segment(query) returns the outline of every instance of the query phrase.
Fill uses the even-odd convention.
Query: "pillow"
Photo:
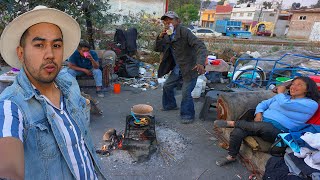
[[[320,125],[320,105],[319,103],[317,111],[315,113],[307,122],[307,124],[311,124]]]

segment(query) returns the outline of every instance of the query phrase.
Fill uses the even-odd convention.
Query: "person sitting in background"
[[[296,77],[289,86],[281,85],[276,87],[277,92],[278,94],[273,97],[258,104],[256,108],[254,121],[246,120],[233,121],[217,120],[213,123],[216,127],[235,128],[230,134],[229,146],[228,151],[228,156],[216,162],[217,166],[223,166],[236,161],[236,157],[239,152],[243,139],[248,136],[257,136],[268,142],[274,142],[274,141],[279,133],[304,127],[306,122],[311,118],[316,111],[318,107],[319,94],[316,83],[308,77]],[[285,91],[289,87],[289,91],[286,95]]]
[[[81,41],[76,51],[69,57],[68,62],[68,71],[71,75],[75,77],[78,76],[82,76],[84,75],[91,76],[93,75],[95,82],[96,86],[96,90],[98,97],[104,97],[104,94],[102,90],[102,72],[99,68],[99,62],[98,56],[96,52],[92,50],[90,50],[90,46],[87,42],[83,41]]]

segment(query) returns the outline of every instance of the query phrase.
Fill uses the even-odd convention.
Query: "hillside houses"
[[[294,39],[298,39],[314,41],[320,41],[320,8],[316,8],[314,9],[309,9],[295,10],[291,11],[292,15],[292,17],[289,25],[289,29],[287,35],[288,38]]]
[[[274,5],[269,9],[262,6],[264,5],[257,3],[248,3],[236,5],[227,4],[229,3],[226,0],[224,5],[218,5],[213,1],[209,4],[214,4],[206,9],[202,9],[200,23],[203,27],[208,27],[214,29],[216,20],[227,20],[242,21],[242,29],[256,33],[258,25],[264,22],[269,25],[270,30],[274,36],[285,36],[290,39],[297,39],[313,41],[320,41],[320,8],[311,9],[289,10],[280,10],[276,8],[276,5]]]
[[[149,15],[153,18],[159,18],[164,14],[165,8],[165,1],[161,0],[109,0],[107,3],[111,5],[111,10],[110,8],[109,12],[117,14],[124,16],[132,15],[133,16],[137,15],[139,13],[145,13],[145,15]]]

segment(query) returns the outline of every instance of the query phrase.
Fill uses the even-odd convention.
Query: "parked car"
[[[192,32],[197,36],[202,36],[217,37],[222,36],[222,33],[219,33],[211,29],[207,28],[196,28],[198,29],[193,29]]]
[[[271,31],[259,31],[255,33],[257,34],[255,35],[260,36],[271,36]]]

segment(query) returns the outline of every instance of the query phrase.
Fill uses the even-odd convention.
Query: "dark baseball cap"
[[[175,19],[179,19],[179,17],[176,13],[172,11],[169,11],[165,13],[161,18],[161,20],[164,20],[166,16],[167,17],[174,19],[177,18]]]

